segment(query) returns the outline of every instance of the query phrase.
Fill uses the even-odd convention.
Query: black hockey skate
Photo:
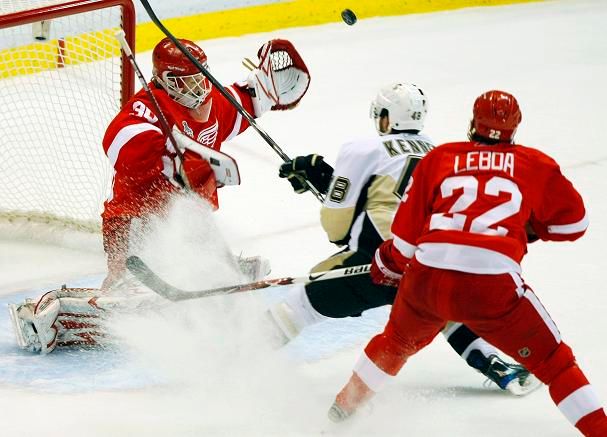
[[[468,357],[468,364],[477,369],[491,381],[497,385],[503,390],[506,390],[517,396],[523,396],[532,392],[541,386],[541,382],[534,376],[523,366],[519,364],[505,362],[495,354],[485,358],[480,351],[473,350]]]

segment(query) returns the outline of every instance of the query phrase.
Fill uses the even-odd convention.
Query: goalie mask
[[[153,76],[155,80],[169,95],[174,100],[180,104],[191,109],[195,109],[205,102],[212,89],[212,84],[202,73],[179,49],[169,38],[165,38],[157,44],[153,51],[152,57],[153,63]],[[207,56],[201,48],[191,41],[183,39],[179,39],[189,52],[207,69]]]
[[[522,115],[516,98],[512,95],[506,92],[496,90],[492,90],[484,93],[476,99],[473,108],[473,118],[471,122],[468,136],[470,140],[479,139],[489,143],[507,142],[508,143],[512,142],[516,130],[522,119]]]
[[[427,98],[421,89],[415,85],[404,83],[395,83],[382,87],[371,104],[370,111],[370,116],[374,119],[377,132],[381,135],[385,135],[390,134],[392,130],[401,131],[411,130],[420,131],[423,129],[425,118],[427,114],[428,106]],[[387,116],[389,121],[387,127],[381,127],[381,120],[383,116]]]

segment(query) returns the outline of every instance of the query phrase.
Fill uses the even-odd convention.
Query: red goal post
[[[134,91],[134,72],[113,35],[122,28],[131,47],[135,48],[135,10],[132,0],[1,0],[0,9],[0,221],[12,224],[44,224],[97,232],[104,201],[111,192],[112,170],[103,152],[101,144],[105,128]]]

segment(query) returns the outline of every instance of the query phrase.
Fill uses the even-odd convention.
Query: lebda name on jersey
[[[454,161],[454,173],[458,173],[472,171],[501,171],[507,173],[513,178],[514,166],[514,153],[510,152],[484,151],[470,151],[465,156],[456,155]]]

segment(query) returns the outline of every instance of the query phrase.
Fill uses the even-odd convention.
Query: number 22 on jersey
[[[430,222],[430,229],[466,231],[477,234],[505,236],[509,230],[496,224],[520,211],[522,200],[522,195],[516,183],[511,180],[497,176],[492,177],[485,183],[483,191],[479,193],[479,180],[474,176],[455,176],[446,178],[441,184],[440,189],[442,198],[448,198],[454,196],[456,190],[461,190],[460,194],[447,213],[438,213],[432,214]],[[501,192],[511,194],[510,200],[503,202],[479,215],[477,211],[473,211],[476,217],[472,217],[469,208],[480,196],[499,196]],[[469,228],[465,230],[467,222],[470,222]]]

